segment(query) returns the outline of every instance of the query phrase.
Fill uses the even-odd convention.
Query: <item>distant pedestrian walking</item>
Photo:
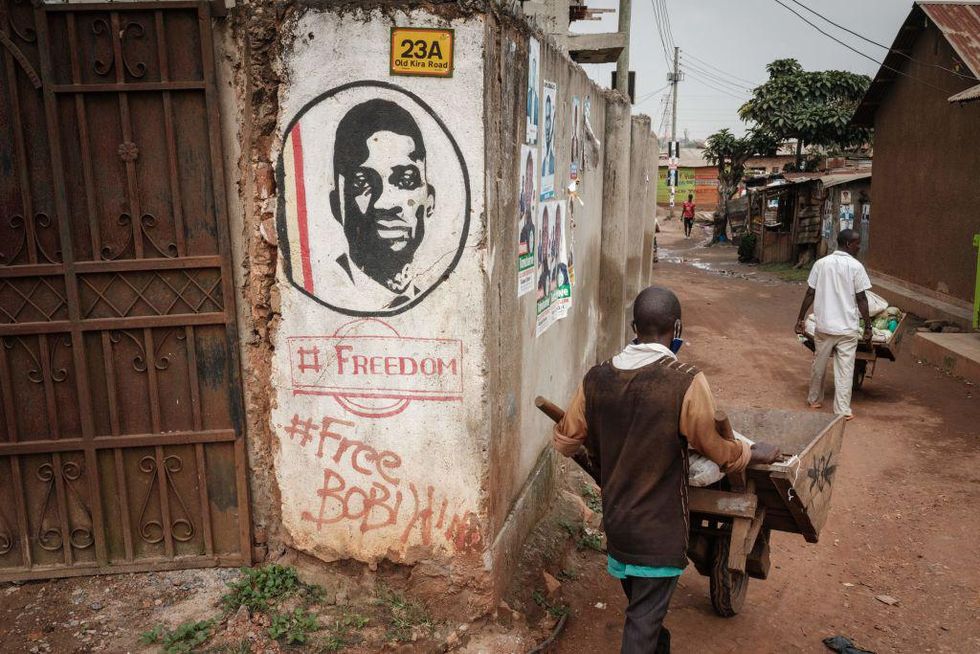
[[[808,288],[802,303],[796,327],[796,334],[804,334],[807,311],[813,302],[816,323],[814,334],[815,353],[807,402],[812,409],[821,408],[824,396],[824,379],[829,358],[834,355],[835,398],[833,411],[849,420],[853,417],[851,407],[852,381],[859,338],[871,342],[872,328],[866,291],[871,288],[871,282],[862,264],[855,258],[861,247],[860,233],[846,228],[838,236],[838,250],[816,262],[809,275]],[[864,323],[863,335],[859,320],[863,317]]]
[[[682,204],[682,215],[684,227],[685,237],[690,238],[693,226],[696,206],[693,200],[693,194],[689,194],[687,201]]]

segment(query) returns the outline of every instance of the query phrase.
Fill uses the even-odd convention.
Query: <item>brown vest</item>
[[[695,367],[664,357],[656,362],[634,370],[619,370],[608,361],[591,369],[584,378],[584,387],[588,433],[585,445],[600,471],[604,523],[609,554],[622,563],[658,567],[665,566],[683,568],[687,565],[688,518],[687,497],[688,456],[686,439],[679,432],[679,421],[683,399],[698,371]]]

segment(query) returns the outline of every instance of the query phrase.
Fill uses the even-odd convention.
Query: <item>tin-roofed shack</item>
[[[836,249],[836,237],[842,228],[861,229],[865,247],[870,217],[871,168],[808,173],[786,173],[746,181],[746,195],[730,204],[733,209],[729,217],[733,238],[738,239],[749,233],[755,237],[755,258],[761,263],[792,263],[805,264]]]

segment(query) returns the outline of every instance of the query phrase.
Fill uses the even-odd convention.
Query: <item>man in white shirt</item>
[[[850,421],[853,417],[850,405],[853,374],[859,338],[871,343],[872,329],[866,293],[871,287],[871,282],[862,264],[856,259],[861,243],[860,233],[846,228],[838,236],[838,250],[815,262],[808,279],[808,289],[803,300],[796,327],[796,334],[804,334],[804,323],[809,307],[813,303],[816,322],[814,337],[815,353],[807,402],[812,409],[821,408],[824,395],[824,379],[828,360],[834,355],[835,396],[834,412]],[[862,317],[864,321],[863,334],[860,324]]]

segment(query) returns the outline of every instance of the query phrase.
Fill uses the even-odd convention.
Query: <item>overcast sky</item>
[[[681,67],[687,76],[678,86],[678,138],[688,129],[691,138],[703,138],[724,127],[743,134],[745,126],[738,118],[737,110],[749,93],[745,88],[766,80],[765,65],[775,59],[795,57],[808,70],[843,69],[874,76],[879,66],[827,38],[772,0],[665,0],[674,44],[681,48]],[[669,127],[669,118],[662,123],[667,91],[657,91],[667,83],[668,68],[655,21],[654,0],[633,0],[631,28],[630,69],[636,72],[636,112],[652,116],[654,129],[662,136]],[[799,0],[830,19],[877,42],[890,45],[912,6],[911,0]],[[787,0],[781,0],[826,31],[881,62],[886,51],[838,30]],[[617,14],[612,12],[599,21],[578,21],[571,26],[573,32],[604,32],[617,30]],[[585,65],[590,77],[608,87],[615,64]],[[618,0],[587,0],[592,8],[618,8]],[[718,77],[744,87],[740,89],[718,81]],[[742,79],[727,76],[719,70]]]

